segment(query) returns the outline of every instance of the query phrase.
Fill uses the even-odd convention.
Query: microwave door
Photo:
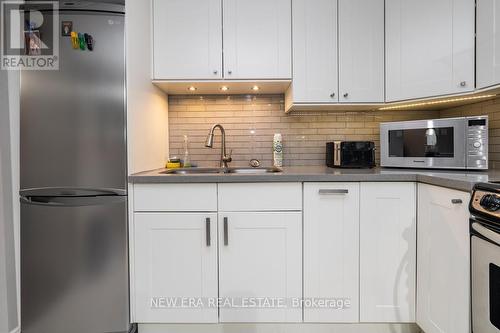
[[[465,156],[466,150],[465,143],[466,131],[464,122],[457,119],[447,119],[446,121],[436,120],[430,120],[383,124],[381,135],[382,145],[382,166],[406,167],[439,168],[466,168]]]

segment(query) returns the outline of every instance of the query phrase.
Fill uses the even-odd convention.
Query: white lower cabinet
[[[218,307],[199,307],[189,303],[190,299],[207,301],[208,298],[217,298],[218,294],[217,259],[217,214],[213,213],[134,213],[134,252],[135,320],[140,323],[216,323],[218,319]]]
[[[305,304],[304,311],[304,322],[359,322],[359,316],[359,183],[304,183],[304,301],[324,300],[329,302],[328,306],[324,305]]]
[[[221,299],[231,302],[220,307],[220,322],[300,322],[302,318],[302,309],[292,304],[288,307],[275,303],[262,303],[266,301],[289,302],[302,299],[302,212],[228,212],[219,214],[219,292]]]
[[[416,247],[416,188],[415,183],[367,183],[361,183],[360,206],[360,322],[415,322]]]
[[[166,323],[328,323],[417,323],[425,333],[470,333],[470,261],[468,193],[424,184],[417,185],[411,182],[327,182],[307,183],[234,184],[190,184],[184,188],[181,184],[167,184],[135,187],[133,205],[131,298],[134,321],[145,324]],[[158,198],[159,194],[180,192],[185,199],[179,205],[185,212],[168,212],[178,205]],[[197,211],[200,202],[209,212]],[[200,191],[205,194],[201,201]]]
[[[470,333],[470,252],[468,203],[470,199],[469,193],[423,184],[418,185],[418,201],[417,288],[417,323],[425,333]]]

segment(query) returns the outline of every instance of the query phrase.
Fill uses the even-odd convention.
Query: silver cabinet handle
[[[349,94],[348,93],[344,93],[343,97],[346,98],[347,98]]]
[[[230,70],[229,69],[227,73],[230,75],[232,74],[232,71]]]
[[[320,189],[318,193],[321,195],[333,195],[344,194],[348,194],[348,190],[346,189]]]
[[[223,224],[224,234],[224,246],[228,246],[228,218],[226,217],[225,216],[223,220],[224,226]]]
[[[210,247],[211,245],[211,222],[210,218],[206,218],[206,243],[207,247]]]
[[[335,97],[335,93],[334,92],[330,94],[330,97],[333,98]]]
[[[219,74],[218,73],[218,70],[214,70],[213,73],[215,75]]]
[[[451,202],[453,204],[461,204],[463,203],[462,199],[452,199]]]
[[[460,84],[461,87],[465,87],[466,85],[466,81],[461,81]]]

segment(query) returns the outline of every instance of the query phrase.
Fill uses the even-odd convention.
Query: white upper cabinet
[[[470,199],[469,193],[423,184],[418,184],[418,216],[417,227],[418,233],[417,252],[417,307],[416,322],[425,333],[470,333],[470,248],[468,203]]]
[[[338,101],[338,74],[337,51],[337,0],[293,0],[293,23],[292,27],[293,35],[293,77],[292,90],[294,103],[329,103]]]
[[[135,213],[134,218],[134,280],[135,292],[134,296],[135,320],[140,323],[215,323],[219,320],[217,307],[206,306],[208,298],[216,299],[218,295],[217,256],[217,214],[189,213]],[[196,298],[203,299],[205,306],[183,306],[183,300],[188,298]]]
[[[416,187],[414,183],[361,183],[360,216],[360,322],[415,322],[416,251]]]
[[[222,79],[222,11],[221,0],[153,0],[153,79],[177,80],[202,79]]]
[[[287,94],[288,104],[368,103],[384,102],[384,0],[293,0],[292,26],[293,36],[293,83]]]
[[[467,92],[474,90],[474,53],[475,5],[474,0],[386,0],[386,101],[393,101]]]
[[[224,46],[224,78],[229,79],[291,79],[291,0],[223,0],[224,16],[224,32],[223,36]]]
[[[339,98],[340,103],[367,103],[384,102],[384,0],[339,0],[339,25]]]
[[[302,318],[302,309],[298,306],[253,306],[247,302],[257,301],[257,298],[266,298],[270,300],[292,301],[301,299],[302,295],[302,216],[301,212],[232,212],[219,214],[219,294],[221,298],[234,301],[234,308],[223,304],[220,309],[220,322],[300,322]]]
[[[359,201],[359,183],[304,183],[304,300],[324,299],[337,302],[337,307],[310,307],[304,308],[304,322],[348,322],[353,323],[359,321]]]
[[[477,88],[483,88],[495,85],[500,84],[500,3],[496,0],[477,0],[477,19],[476,27],[477,31],[476,42],[476,50],[477,62],[476,66],[477,76]]]

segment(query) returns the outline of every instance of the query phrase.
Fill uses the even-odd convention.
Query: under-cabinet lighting
[[[222,91],[227,91],[230,89],[226,86],[223,86],[219,89]]]
[[[195,91],[198,89],[196,87],[192,86],[188,87],[188,90],[191,91]]]
[[[475,100],[495,97],[497,95],[491,94],[483,95],[465,97],[461,97],[439,100],[423,102],[412,103],[408,104],[404,104],[389,106],[379,108],[379,110],[393,110],[409,108],[424,106],[429,106],[449,103],[465,101]]]
[[[254,91],[259,91],[260,89],[260,87],[255,85],[255,87],[254,85],[251,89]]]

